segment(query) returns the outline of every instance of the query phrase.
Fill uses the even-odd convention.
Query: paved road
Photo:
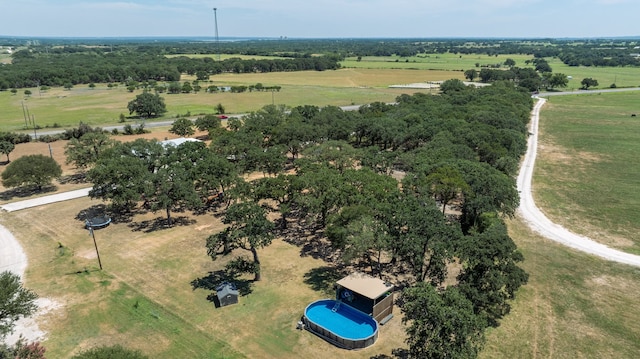
[[[640,91],[640,87],[636,87],[634,88],[621,88],[605,89],[583,90],[568,91],[552,92],[546,92],[538,94],[537,97],[549,97],[553,96],[572,95],[582,95],[594,93],[604,93],[621,92],[636,91]]]
[[[577,250],[597,256],[605,259],[638,267],[640,267],[640,256],[627,253],[617,250],[596,242],[589,238],[575,234],[548,219],[536,206],[532,194],[532,179],[537,152],[538,131],[539,113],[546,100],[539,98],[532,112],[531,125],[530,130],[531,134],[528,140],[528,148],[517,179],[517,186],[521,196],[519,211],[523,218],[533,230],[547,238]]]
[[[87,196],[91,187],[82,189],[45,196],[21,201],[0,205],[0,209],[1,208],[8,212],[11,212],[34,207],[42,205],[47,204],[69,200]]]

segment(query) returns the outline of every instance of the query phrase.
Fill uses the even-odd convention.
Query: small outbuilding
[[[228,306],[229,305],[238,303],[239,292],[236,287],[234,283],[224,282],[216,287],[216,293],[220,307]]]
[[[336,282],[336,299],[357,309],[373,317],[378,323],[383,324],[392,318],[393,302],[393,285],[363,273],[356,272]]]

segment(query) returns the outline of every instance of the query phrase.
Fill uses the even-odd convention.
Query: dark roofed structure
[[[216,294],[219,302],[219,306],[222,307],[229,305],[238,303],[239,292],[236,287],[234,283],[224,282],[216,287]]]

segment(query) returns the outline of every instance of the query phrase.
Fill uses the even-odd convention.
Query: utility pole
[[[37,131],[35,120],[35,115],[32,114],[31,116],[33,125],[34,135],[34,139],[38,140],[37,139],[37,133],[36,129]]]
[[[215,28],[215,32],[216,50],[217,60],[220,61],[220,57],[219,40],[218,28],[217,17],[217,8],[213,8],[214,14]]]
[[[28,124],[27,115],[25,109],[24,103],[25,102],[21,101],[23,111],[23,115],[25,120],[25,130],[28,129]]]
[[[86,226],[88,229],[93,239],[94,244],[98,260],[100,270],[103,270],[100,257],[98,249],[97,244],[95,237],[94,232],[92,225],[92,223],[87,219],[85,222]]]

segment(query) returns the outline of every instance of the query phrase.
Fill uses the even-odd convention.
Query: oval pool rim
[[[342,348],[349,349],[362,349],[374,344],[377,339],[379,329],[379,325],[375,319],[363,312],[348,305],[343,302],[340,303],[341,306],[346,306],[349,310],[354,312],[373,324],[374,328],[373,334],[360,338],[346,338],[337,334],[330,329],[310,320],[307,314],[308,310],[313,306],[316,306],[321,303],[332,303],[334,306],[338,301],[331,299],[321,299],[311,303],[306,307],[304,312],[305,328],[306,329],[335,345]]]

